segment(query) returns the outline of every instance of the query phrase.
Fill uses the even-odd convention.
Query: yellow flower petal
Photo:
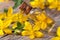
[[[49,4],[50,3],[51,3],[55,1],[56,0],[47,0]]]
[[[43,37],[44,35],[42,32],[38,31],[36,31],[35,34],[36,37]]]
[[[14,23],[12,27],[12,29],[15,29],[17,27],[17,23]]]
[[[38,20],[43,21],[46,19],[46,14],[45,13],[41,13],[41,14],[36,16]]]
[[[44,30],[47,28],[47,23],[43,22],[41,24],[41,29]]]
[[[9,7],[7,14],[7,16],[11,17],[13,12],[13,8],[11,7]]]
[[[30,5],[34,8],[38,7],[38,3],[34,1],[35,2],[30,2]]]
[[[51,9],[56,9],[58,6],[58,2],[56,1],[52,3],[51,3],[49,7]]]
[[[29,37],[30,39],[34,39],[36,37],[34,35],[30,35]]]
[[[18,13],[14,13],[16,14],[12,14],[12,21],[15,22],[18,20]]]
[[[3,24],[3,21],[0,19],[0,26],[4,25]]]
[[[60,5],[57,10],[60,11]]]
[[[6,21],[5,19],[2,27],[5,27],[2,29],[9,27],[12,22],[12,20],[10,19],[6,19]]]
[[[40,30],[40,23],[38,22],[37,21],[33,28],[33,30],[37,31]]]
[[[48,19],[46,20],[48,24],[52,24],[53,22],[54,21],[50,18],[46,18]]]
[[[60,38],[60,27],[58,27],[57,30],[57,34]]]
[[[52,40],[60,40],[60,37],[54,37],[52,38],[50,39]]]
[[[12,30],[10,29],[4,29],[4,32],[7,34],[12,34]]]
[[[22,31],[22,35],[25,36],[29,35],[30,34],[29,31]]]
[[[28,30],[32,30],[32,25],[30,24],[31,23],[26,21],[25,23],[25,27],[22,29]]]
[[[3,30],[0,30],[0,36],[3,36],[4,34]]]

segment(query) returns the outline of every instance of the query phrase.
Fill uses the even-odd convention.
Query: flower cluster
[[[30,5],[34,8],[38,8],[43,9],[47,8],[52,9],[58,9],[56,10],[60,11],[60,1],[58,0],[32,0],[34,1],[30,1]]]
[[[43,34],[40,30],[46,30],[48,26],[53,24],[55,22],[48,16],[47,16],[45,12],[41,12],[41,13],[36,11],[36,12],[32,14],[29,14],[25,15],[23,11],[20,10],[20,12],[16,13],[13,12],[13,8],[11,7],[9,7],[8,10],[7,14],[6,12],[4,13],[0,13],[0,36],[3,36],[5,34],[12,34],[13,33],[18,34],[22,34],[24,36],[28,36],[32,39],[36,37],[43,37],[44,36],[44,32]],[[32,15],[34,14],[35,16]]]
[[[23,0],[13,0],[15,2],[15,5],[13,7],[10,7],[7,10],[4,10],[4,12],[0,12],[0,36],[4,36],[5,34],[12,34],[13,32],[14,34],[19,34],[23,36],[28,36],[30,39],[33,39],[37,37],[40,38],[44,36],[44,32],[43,31],[47,30],[47,32],[50,32],[52,30],[51,28],[53,28],[53,25],[55,22],[52,18],[47,15],[46,12],[42,10],[41,12],[40,11],[36,11],[32,13],[29,13],[31,11],[31,9],[34,9],[34,8],[46,9],[46,8],[49,8],[49,9],[56,9],[57,10],[60,11],[60,1],[59,0],[32,0],[30,1],[30,5],[26,4],[25,2],[23,2]],[[51,40],[60,40],[60,27],[57,28],[57,36],[51,39]],[[17,8],[21,4],[19,12],[15,13],[13,9]],[[4,0],[0,0],[0,2],[4,2]],[[5,0],[8,1],[8,0]],[[50,28],[50,29],[49,29]]]

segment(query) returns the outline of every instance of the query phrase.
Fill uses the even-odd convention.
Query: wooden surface
[[[47,14],[51,17],[56,21],[56,26],[55,24],[56,27],[54,27],[55,28],[51,31],[54,33],[48,34],[45,32],[45,36],[42,38],[37,38],[33,40],[50,40],[50,38],[54,37],[56,29],[56,28],[57,26],[60,25],[60,12],[54,11],[56,10],[50,10],[52,11],[48,10],[45,10]],[[2,36],[1,35],[0,40],[32,40],[27,37],[18,35],[4,35],[6,36]],[[10,1],[12,2],[6,3],[0,3],[0,12],[4,12],[3,11],[4,8],[8,8],[9,6],[13,6],[14,4],[14,2]],[[27,3],[30,1],[28,0],[23,0]],[[18,8],[15,10],[16,11]],[[58,13],[56,14],[53,13]]]

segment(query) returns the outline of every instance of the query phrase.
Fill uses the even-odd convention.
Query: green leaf
[[[6,14],[8,11],[8,9],[5,8],[4,11]]]
[[[21,32],[22,31],[23,31],[24,24],[22,24],[19,22],[17,22],[17,26],[14,30],[13,28],[14,34],[17,34]]]
[[[13,0],[15,3],[14,7],[13,8],[13,9],[17,8],[21,3],[22,5],[23,0]]]
[[[17,26],[16,29],[23,30],[24,24],[22,24],[19,22],[17,22]]]

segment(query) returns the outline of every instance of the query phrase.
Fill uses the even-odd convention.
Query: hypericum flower
[[[44,0],[33,0],[35,1],[31,1],[30,4],[33,8],[39,8],[44,9],[45,7],[43,6],[45,6],[44,2],[46,1]]]
[[[38,30],[40,30],[38,26],[34,25],[33,27],[29,22],[25,22],[25,24],[24,31],[22,31],[22,35],[25,36],[29,36],[31,40],[32,39],[36,37],[43,37],[43,33]],[[37,28],[38,28],[38,29],[37,30]]]
[[[52,9],[56,9],[58,6],[58,2],[52,2],[54,3],[50,4],[49,8]]]
[[[60,1],[58,0],[47,0],[47,1],[49,5],[49,9],[57,9],[55,10],[60,11]]]
[[[10,32],[10,29],[5,29],[8,28],[10,26],[11,22],[11,20],[10,19],[6,20],[3,20],[5,21],[0,20],[0,36],[3,36],[5,31],[6,34],[9,34],[13,31],[11,30]]]

